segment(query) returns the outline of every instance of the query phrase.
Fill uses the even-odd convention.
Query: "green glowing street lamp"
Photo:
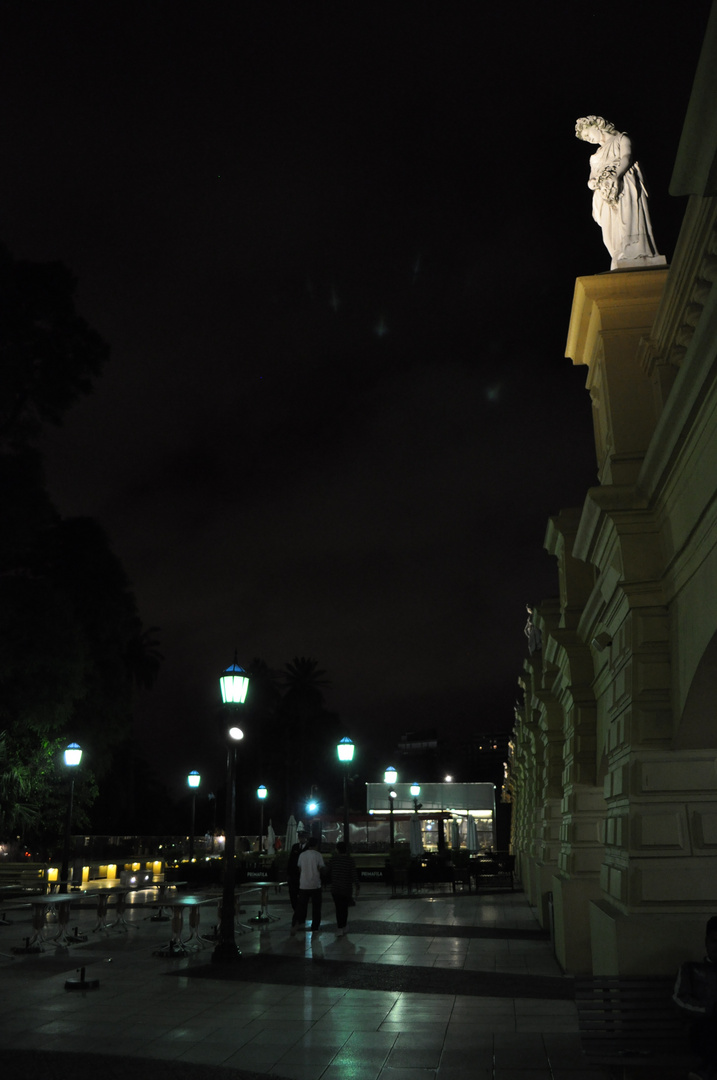
[[[394,815],[394,801],[397,796],[397,792],[393,789],[393,785],[397,782],[397,772],[394,767],[390,766],[385,771],[384,778],[384,782],[389,785],[388,795],[389,817],[389,844],[391,849],[393,849],[395,836]]]
[[[266,799],[268,794],[268,790],[265,785],[260,785],[257,789],[256,794],[260,804],[260,823],[259,846],[259,854],[261,855],[263,851],[263,831],[264,809],[264,802]]]
[[[309,819],[308,830],[308,835],[311,836],[315,835],[316,825],[316,818],[320,810],[320,805],[315,799],[310,798],[305,807],[306,813]],[[320,850],[321,838],[321,827],[319,827],[319,836],[317,838]]]
[[[234,919],[235,915],[235,840],[237,743],[243,738],[243,732],[232,720],[228,730],[227,775],[227,787],[222,906],[218,932],[218,940],[212,955],[212,962],[229,963],[237,961],[241,955],[235,941]],[[224,671],[220,679],[220,689],[223,703],[232,714],[245,702],[250,676],[237,664],[236,655],[234,663]]]
[[[187,777],[187,783],[191,792],[191,826],[189,840],[189,856],[190,870],[194,855],[195,812],[196,806],[196,789],[200,786],[201,778],[198,770],[192,770]]]

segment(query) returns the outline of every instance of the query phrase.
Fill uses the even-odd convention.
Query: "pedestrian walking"
[[[317,841],[315,837],[310,837],[305,848],[298,857],[298,866],[300,874],[298,900],[296,914],[296,923],[292,927],[290,932],[292,936],[297,932],[305,928],[309,900],[312,906],[312,916],[311,929],[313,933],[319,930],[321,919],[322,897],[322,889],[323,885],[321,874],[325,867],[324,860],[317,848]]]
[[[355,904],[354,893],[358,895],[359,889],[357,868],[353,859],[348,853],[347,844],[343,841],[339,841],[336,845],[336,852],[332,857],[330,865],[330,886],[336,912],[337,936],[342,936],[346,934],[349,907]]]
[[[298,866],[298,860],[301,853],[305,850],[307,843],[307,834],[304,832],[299,832],[297,838],[297,842],[293,845],[289,854],[287,866],[287,877],[290,901],[292,908],[292,928],[297,924],[297,916],[299,896],[300,872]]]

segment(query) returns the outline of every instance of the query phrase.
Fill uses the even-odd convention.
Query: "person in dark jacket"
[[[302,851],[306,848],[307,840],[307,834],[301,831],[298,835],[297,842],[292,847],[289,856],[287,866],[287,878],[290,901],[293,909],[292,922],[292,927],[297,925],[297,912],[299,893],[300,871],[298,865],[298,858]]]
[[[330,887],[336,911],[337,931],[337,936],[342,936],[346,934],[349,907],[352,902],[354,889],[357,896],[359,891],[358,878],[355,862],[347,851],[347,844],[343,841],[336,843],[336,853],[332,856],[330,864]]]
[[[701,962],[686,961],[680,966],[674,991],[673,998],[690,1022],[690,1040],[693,1051],[700,1056],[700,1065],[689,1074],[689,1080],[716,1080],[717,1076],[717,916],[713,916],[707,922],[705,934],[705,959]]]

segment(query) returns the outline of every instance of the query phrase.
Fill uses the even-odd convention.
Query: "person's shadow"
[[[328,949],[331,960],[344,960],[361,961],[364,957],[366,952],[365,948],[352,942],[348,936],[343,936],[336,939],[329,944]]]
[[[322,961],[325,959],[324,948],[317,934],[317,936],[310,941],[310,958],[314,961]]]

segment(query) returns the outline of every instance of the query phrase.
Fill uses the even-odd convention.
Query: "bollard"
[[[39,954],[43,951],[42,946],[38,940],[33,944],[31,944],[30,937],[25,937],[22,939],[25,944],[21,947],[12,947],[12,952],[14,955],[33,954]]]

